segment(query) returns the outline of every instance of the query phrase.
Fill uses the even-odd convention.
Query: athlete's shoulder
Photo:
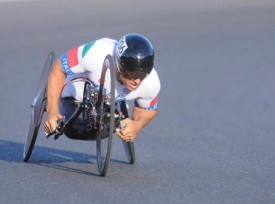
[[[160,90],[161,86],[160,80],[158,75],[157,71],[153,68],[151,72],[143,81],[141,85],[141,87],[143,90],[143,96],[146,97],[153,97],[157,96]]]
[[[158,95],[161,87],[160,80],[158,76],[157,72],[153,67],[153,69],[149,75],[143,80],[139,88],[138,87],[139,91],[138,90],[139,95],[136,99],[135,102],[135,106],[141,108],[143,108],[149,110],[157,110],[158,108],[157,101],[158,103]]]
[[[112,52],[114,45],[116,41],[116,40],[109,38],[108,38],[104,37],[106,38],[101,38],[90,42],[83,45],[79,47],[82,57],[88,56],[88,58],[92,57],[88,55],[99,55],[103,54],[104,55],[108,54],[112,54]]]
[[[106,50],[107,52],[107,49],[109,53],[111,49],[111,51],[112,51],[115,44],[116,40],[109,38],[103,37],[105,38],[101,38],[94,41],[94,47],[97,51],[98,49],[101,50]]]
[[[97,39],[96,42],[98,43],[107,44],[105,45],[109,44],[114,45],[114,42],[115,44],[116,40],[110,38],[104,37],[103,38]]]

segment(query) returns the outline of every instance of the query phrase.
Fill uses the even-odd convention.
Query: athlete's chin
[[[131,91],[135,91],[138,87],[139,86],[134,86],[131,85],[127,86],[127,89]]]
[[[134,91],[138,88],[133,88],[129,87],[127,89],[130,91]]]

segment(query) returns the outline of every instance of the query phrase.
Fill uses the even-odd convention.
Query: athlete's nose
[[[131,81],[133,81],[135,85],[136,85],[140,84],[141,80],[139,79],[134,79]]]

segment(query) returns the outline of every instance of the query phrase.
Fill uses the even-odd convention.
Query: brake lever
[[[123,122],[119,127],[115,129],[116,132],[120,131],[126,128],[127,126],[127,124]]]
[[[45,137],[48,138],[57,132],[54,132],[56,131],[50,133]]]
[[[63,133],[63,132],[65,124],[63,119],[58,119],[57,122],[56,130],[53,132],[47,135],[47,139],[48,138],[53,135],[55,135],[54,138],[56,141]]]

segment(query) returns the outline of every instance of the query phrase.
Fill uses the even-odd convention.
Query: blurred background
[[[275,2],[271,0],[177,0],[167,1],[153,0],[149,1],[141,0],[65,1],[0,1],[0,130],[0,166],[1,172],[0,203],[47,203],[51,202],[64,203],[119,203],[123,202],[142,203],[275,203],[274,149],[275,93],[272,89],[275,85]],[[29,122],[30,108],[47,54],[53,49],[58,56],[69,49],[102,37],[117,39],[129,32],[138,32],[149,38],[155,49],[156,59],[155,66],[161,80],[162,88],[159,97],[159,113],[155,120],[143,129],[135,142],[137,161],[134,166],[126,164],[126,158],[121,142],[115,136],[109,170],[106,178],[98,178],[95,156],[95,143],[68,140],[65,136],[57,141],[46,139],[42,130],[39,136],[29,164],[21,162],[26,130]]]

